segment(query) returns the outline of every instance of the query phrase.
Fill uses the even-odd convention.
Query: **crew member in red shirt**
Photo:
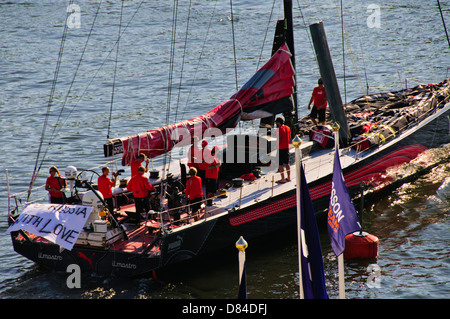
[[[45,188],[49,193],[50,197],[50,203],[64,204],[65,202],[65,195],[62,190],[62,189],[66,187],[66,181],[64,180],[62,175],[60,175],[58,170],[56,166],[52,166],[49,168],[49,172],[50,176],[47,178]]]
[[[216,155],[218,151],[218,147],[216,145],[211,151],[211,161],[212,162],[208,163],[207,168],[205,173],[207,198],[213,198],[218,188],[218,180],[220,167],[221,165]]]
[[[199,211],[201,207],[201,203],[203,199],[202,181],[200,177],[196,176],[197,174],[197,169],[192,167],[191,167],[189,171],[190,178],[187,180],[186,185],[185,193],[189,200],[191,211],[194,216],[194,220],[196,221],[200,219],[199,215]]]
[[[282,118],[278,117],[275,122],[277,126],[279,135],[278,142],[278,149],[279,171],[281,175],[281,179],[276,182],[278,183],[283,183],[291,181],[290,176],[289,152],[289,143],[291,131],[289,126],[285,125]],[[287,177],[285,180],[284,171],[284,167],[286,170]]]
[[[325,119],[327,104],[327,99],[325,90],[322,79],[320,77],[318,81],[318,86],[314,88],[311,98],[308,105],[308,110],[310,110],[311,103],[313,103],[313,107],[310,115],[312,120],[316,126],[318,125],[317,116],[319,117],[319,121],[322,125],[326,125],[326,121]]]
[[[132,177],[138,174],[138,170],[139,168],[145,160],[146,165],[145,168],[145,172],[149,171],[148,170],[148,165],[150,161],[151,160],[144,155],[143,153],[139,154],[136,160],[132,160],[130,165],[131,167],[131,177]]]
[[[194,136],[192,140],[192,145],[188,151],[188,167],[193,167],[197,168],[201,162],[202,154],[198,146],[199,138],[195,136]]]
[[[199,163],[196,167],[197,171],[197,176],[201,178],[203,182],[205,178],[206,170],[208,165],[205,160],[209,155],[210,153],[209,149],[207,148],[208,144],[207,140],[203,140],[202,143],[202,148],[200,152],[201,156],[201,158],[195,160]]]
[[[103,197],[111,214],[112,215],[113,215],[114,209],[113,196],[112,191],[112,187],[114,187],[116,183],[116,179],[117,175],[114,173],[112,174],[113,178],[113,180],[112,180],[108,177],[109,173],[110,172],[109,167],[106,166],[102,168],[102,174],[98,179],[98,188],[99,192],[103,195]]]
[[[144,177],[145,169],[142,165],[138,169],[138,174],[133,176],[129,181],[127,185],[127,189],[132,192],[134,196],[135,202],[136,213],[133,218],[136,223],[139,224],[141,216],[141,213],[145,212],[147,213],[150,209],[150,205],[149,198],[150,192],[154,192],[155,188],[150,183],[145,175]]]

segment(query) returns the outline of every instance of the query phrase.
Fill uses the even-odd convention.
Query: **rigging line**
[[[110,135],[110,131],[112,116],[113,105],[115,89],[116,77],[118,60],[119,52],[119,47],[121,31],[123,14],[124,2],[125,1],[121,1],[121,9],[119,23],[119,29],[117,43],[116,51],[115,64],[113,77],[112,90],[111,98],[110,111],[108,124],[107,135],[107,139],[109,139]]]
[[[179,91],[177,101],[177,106],[175,116],[175,122],[177,122],[177,119],[179,107],[181,93],[182,81],[184,70],[185,60],[187,48],[188,33],[189,29],[189,25],[191,13],[192,0],[190,0],[189,3],[188,17],[187,18],[185,36],[184,47],[182,61],[181,68],[181,72],[179,84]]]
[[[80,96],[76,103],[74,104],[67,117],[64,121],[60,128],[64,127],[65,122],[66,122],[70,115],[81,100],[82,99],[92,83],[95,79],[100,71],[103,67],[109,58],[113,51],[116,45],[118,45],[117,39],[103,61],[99,67],[96,71],[94,75],[87,85],[85,89]],[[135,11],[122,32],[121,37],[123,37],[123,35],[126,31],[128,27],[131,23],[142,5],[145,1],[146,0],[142,0]]]
[[[174,0],[174,4],[172,18],[172,31],[171,42],[170,57],[169,66],[168,89],[167,99],[166,120],[166,126],[168,126],[170,122],[171,97],[172,91],[173,79],[174,65],[176,37],[176,33],[178,12],[178,0]],[[168,160],[168,155],[165,151],[163,158],[163,171],[161,180],[164,181],[166,174],[166,167]],[[165,198],[164,183],[162,183],[161,186],[161,196],[160,194],[161,202]],[[171,138],[170,134],[168,136],[167,146]],[[165,134],[162,131],[161,135]]]
[[[363,52],[363,47],[362,43],[360,29],[362,28],[357,27],[356,30],[359,42],[360,55],[362,58],[362,63],[364,71],[365,80],[366,84],[366,91],[363,90],[363,94],[365,95],[369,94],[369,85],[368,80],[366,63],[365,59],[365,55]],[[354,4],[352,5],[353,11],[353,17],[355,14],[355,8],[357,7],[356,4]],[[353,19],[357,24],[357,19],[353,18]]]
[[[182,60],[181,67],[181,71],[178,90],[178,94],[176,107],[174,123],[178,122],[177,121],[179,106],[181,94],[182,82],[183,75],[184,71],[185,59],[187,48],[187,43],[189,27],[190,17],[191,14],[192,0],[190,0],[189,3],[188,15],[186,25],[186,27],[184,45]],[[168,169],[170,169],[170,165],[172,161],[172,154],[170,151],[168,165]]]
[[[99,12],[102,1],[103,0],[101,0],[98,5],[96,13],[87,38],[80,58],[77,64],[77,66],[71,82],[67,93],[66,95],[57,119],[55,127],[53,129],[51,137],[48,143],[47,148],[44,154],[42,161],[44,161],[44,159],[50,147],[51,143],[54,139],[56,135],[56,130],[58,126],[59,120],[61,119],[63,111],[66,105],[78,72],[85,53],[91,35]]]
[[[234,57],[235,71],[236,90],[237,92],[238,88],[238,82],[237,67],[236,50],[235,39],[234,22],[233,11],[232,0],[230,0],[231,21],[232,29],[233,48]]]
[[[263,42],[260,53],[257,63],[256,72],[259,68],[259,65],[262,59],[263,50],[264,48],[268,33],[271,23],[272,17],[274,10],[275,4],[277,0],[274,0],[272,6],[271,12],[269,17],[268,22],[266,29],[266,31],[264,37]]]
[[[308,40],[311,47],[311,49],[313,53],[314,58],[316,61],[317,64],[317,56],[316,56],[314,48],[310,34],[308,31],[308,27],[302,10],[299,0],[297,0],[298,7],[300,12],[303,23]]]
[[[449,46],[450,48],[450,41],[446,26],[443,14],[441,7],[440,2],[441,1],[437,0],[437,2],[439,9],[441,17],[443,24],[447,39]]]
[[[201,49],[198,61],[197,60],[197,65],[195,69],[194,76],[194,78],[191,84],[189,92],[186,100],[186,104],[183,111],[183,119],[185,114],[190,97],[191,94],[193,89],[194,83],[195,82],[198,70],[199,70],[200,62],[202,58],[206,44],[211,27],[215,12],[215,11],[217,4],[217,0],[216,0],[213,8],[208,26],[204,39]]]
[[[344,27],[344,36],[347,47],[348,53],[350,58],[358,80],[363,93],[364,95],[365,93],[364,88],[356,63],[354,59],[354,55],[351,49],[350,42],[347,34]],[[339,16],[340,16],[339,11],[340,10],[336,0],[335,1],[335,5]]]
[[[344,1],[340,0],[341,21],[341,28],[342,44],[342,48],[343,68],[343,74],[344,88],[344,92],[345,104],[347,104],[347,100],[346,75],[345,53],[345,46],[344,27],[343,6],[343,2]]]
[[[172,19],[172,25],[171,44],[170,53],[169,66],[168,89],[167,101],[166,120],[166,125],[169,125],[170,120],[169,119],[170,114],[172,85],[173,85],[174,60],[175,54],[176,32],[177,23],[178,7],[178,0],[174,0],[174,3]]]
[[[36,158],[35,165],[32,177],[30,183],[29,187],[27,200],[29,200],[33,186],[37,178],[37,175],[42,164],[38,167],[39,159],[43,144],[47,125],[48,125],[49,118],[57,81],[61,64],[62,57],[64,49],[64,46],[67,35],[67,31],[68,27],[67,20],[69,17],[70,12],[68,10],[66,13],[66,18],[63,31],[63,35],[61,41],[56,67],[53,80],[50,94],[47,106],[47,111],[45,116],[43,128],[39,145]],[[70,6],[74,0],[70,0],[69,5]]]
[[[67,102],[76,77],[82,61],[91,35],[98,15],[102,1],[102,0],[99,3],[92,25],[83,49],[82,54],[78,62],[74,75],[70,84],[69,89],[66,95],[57,119],[50,138],[47,144],[45,151],[38,169],[37,170],[36,174],[39,172],[43,164],[52,142],[56,136],[59,120],[61,119],[63,111]],[[64,126],[61,125],[59,129]],[[67,34],[64,36],[67,37]],[[71,114],[71,110],[69,114]],[[62,59],[62,52],[61,57]]]

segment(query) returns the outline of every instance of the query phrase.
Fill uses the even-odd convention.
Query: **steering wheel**
[[[94,177],[95,179],[95,184],[97,181],[98,177],[100,177],[100,174],[97,172],[93,170],[87,169],[88,170],[84,170],[77,174],[77,181],[78,181],[82,180],[80,178],[81,177],[84,175],[86,178],[85,177],[82,181],[85,181],[92,185]],[[80,186],[82,185],[81,183]]]

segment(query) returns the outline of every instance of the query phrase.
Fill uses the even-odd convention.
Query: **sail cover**
[[[240,120],[248,120],[268,117],[280,113],[291,111],[293,107],[292,97],[294,84],[294,69],[290,60],[291,54],[285,43],[276,52],[237,93],[205,114],[192,119],[150,130],[146,132],[109,141],[109,144],[105,144],[105,157],[123,152],[122,165],[128,165],[140,152],[151,158],[165,153],[177,146],[183,146],[191,144],[191,138],[203,134],[207,129],[216,128],[225,133],[227,129],[235,128]]]

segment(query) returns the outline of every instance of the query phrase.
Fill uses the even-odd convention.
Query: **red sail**
[[[152,158],[165,153],[177,146],[189,145],[193,136],[200,136],[209,128],[217,128],[223,133],[230,128],[234,128],[240,120],[244,120],[267,117],[279,113],[291,110],[293,106],[291,97],[294,85],[294,70],[290,60],[291,54],[286,44],[284,44],[254,76],[236,93],[229,99],[205,114],[192,119],[169,125],[131,136],[120,138],[123,146],[123,164],[128,165],[139,153],[143,153]],[[284,101],[284,106],[280,108],[275,101],[288,98],[288,102]]]

